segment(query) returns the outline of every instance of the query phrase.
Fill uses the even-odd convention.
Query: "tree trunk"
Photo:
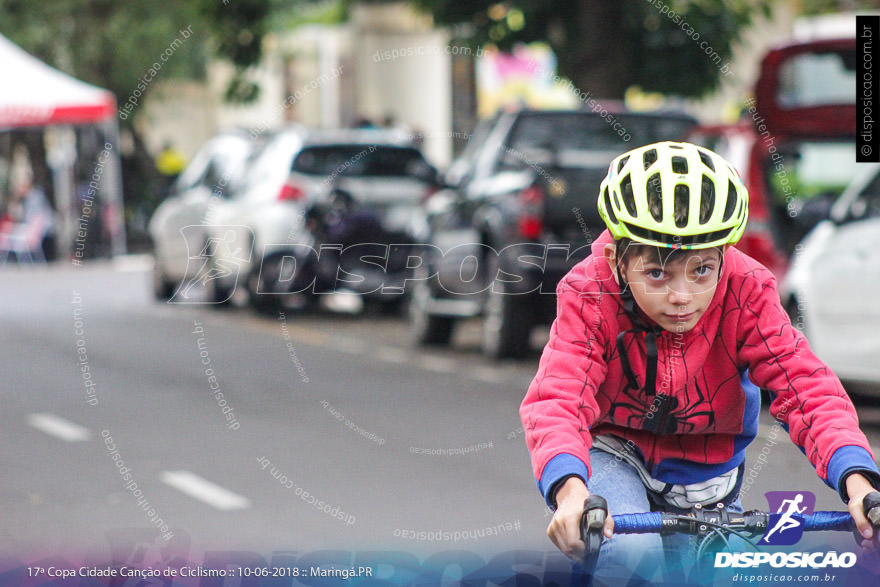
[[[631,65],[633,57],[633,43],[625,36],[624,17],[626,2],[615,0],[576,0],[571,7],[572,12],[562,25],[565,31],[564,44],[554,47],[559,63],[560,73],[572,80],[583,93],[589,92],[590,97],[610,99],[622,99],[625,91],[631,84]]]

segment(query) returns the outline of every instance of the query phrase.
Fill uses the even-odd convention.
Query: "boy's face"
[[[656,254],[652,252],[632,253],[621,266],[621,274],[629,285],[636,303],[646,315],[664,329],[673,332],[686,332],[694,328],[712,300],[718,283],[722,252],[716,248],[703,250],[687,251],[675,255],[665,263],[661,263]],[[606,245],[605,256],[616,278],[616,262],[615,245]]]

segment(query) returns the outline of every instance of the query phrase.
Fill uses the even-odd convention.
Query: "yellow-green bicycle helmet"
[[[718,154],[693,144],[681,142],[660,142],[635,149],[614,158],[600,187],[598,206],[600,214],[615,239],[627,238],[640,243],[669,248],[702,249],[737,243],[743,233],[748,215],[748,193],[741,179],[733,167]]]

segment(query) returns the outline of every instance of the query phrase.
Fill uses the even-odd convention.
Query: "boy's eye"
[[[714,268],[710,265],[702,265],[696,268],[696,275],[699,277],[704,277],[710,275]]]
[[[662,279],[665,273],[660,269],[650,269],[646,270],[646,274],[649,278],[657,280]]]

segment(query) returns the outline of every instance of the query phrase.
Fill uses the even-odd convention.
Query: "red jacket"
[[[520,409],[534,472],[540,488],[552,507],[553,485],[571,474],[589,478],[592,434],[612,434],[634,443],[654,477],[667,483],[686,484],[707,480],[742,464],[746,447],[756,436],[761,395],[757,389],[740,383],[746,369],[752,382],[771,393],[770,413],[786,425],[793,441],[802,448],[822,479],[840,492],[843,476],[856,470],[875,477],[877,468],[851,402],[837,377],[812,353],[804,336],[794,328],[780,303],[773,275],[763,266],[734,248],[727,249],[716,293],[697,325],[687,333],[662,332],[658,337],[657,391],[669,394],[673,408],[665,419],[665,433],[655,434],[643,429],[652,402],[642,390],[629,389],[616,345],[617,334],[634,326],[625,312],[619,288],[602,253],[605,244],[613,242],[607,230],[592,244],[592,255],[574,267],[557,286],[557,314],[537,372]],[[627,354],[640,388],[644,385],[646,354],[644,336],[627,335]]]

